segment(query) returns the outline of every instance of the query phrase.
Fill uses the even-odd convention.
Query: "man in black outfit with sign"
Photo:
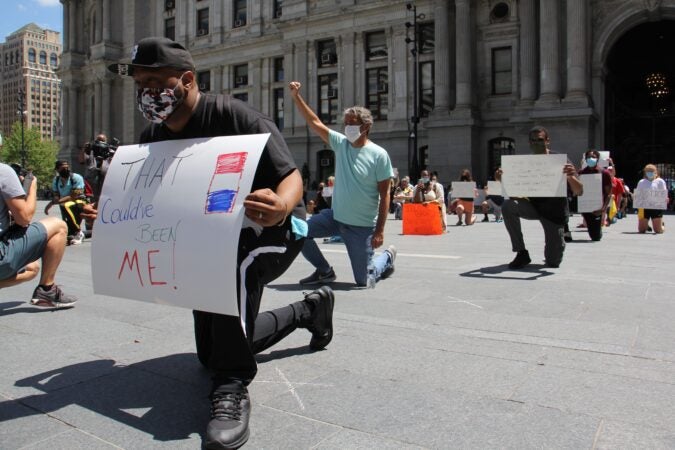
[[[238,448],[247,441],[250,404],[247,388],[257,371],[254,355],[276,343],[297,328],[307,328],[312,334],[310,348],[315,351],[323,348],[333,339],[332,316],[334,297],[329,287],[323,287],[305,296],[303,300],[279,309],[258,314],[263,286],[283,274],[300,251],[304,240],[302,228],[297,226],[306,216],[301,200],[303,189],[301,176],[279,131],[272,121],[246,104],[228,96],[199,93],[192,57],[186,49],[168,38],[153,38],[142,39],[133,49],[131,64],[113,64],[108,68],[116,74],[132,76],[137,86],[137,104],[145,118],[153,123],[141,133],[140,143],[232,135],[271,133],[254,176],[252,191],[244,201],[245,217],[239,240],[237,273],[239,317],[194,311],[195,332],[198,357],[203,364],[214,372],[211,400],[211,419],[208,425],[204,444],[206,448]],[[96,211],[92,207],[89,214],[95,217]]]

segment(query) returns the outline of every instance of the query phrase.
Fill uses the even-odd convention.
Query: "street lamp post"
[[[406,3],[406,9],[413,12],[413,22],[406,22],[405,24],[408,30],[412,29],[413,33],[413,38],[407,37],[405,40],[406,44],[412,44],[410,51],[413,58],[413,111],[410,120],[410,131],[408,139],[408,174],[415,180],[419,174],[418,135],[419,111],[418,97],[419,91],[419,66],[418,62],[419,46],[419,39],[420,35],[417,20],[425,18],[423,14],[418,15],[416,11],[416,7],[414,3]]]
[[[18,109],[17,114],[20,118],[21,134],[21,165],[25,170],[26,166],[26,153],[24,137],[24,128],[25,106],[25,92],[23,88],[20,88],[18,94]]]

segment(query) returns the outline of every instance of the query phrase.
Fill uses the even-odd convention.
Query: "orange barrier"
[[[443,233],[443,229],[440,214],[440,206],[436,204],[407,203],[403,205],[403,222],[402,226],[404,235],[437,235]]]

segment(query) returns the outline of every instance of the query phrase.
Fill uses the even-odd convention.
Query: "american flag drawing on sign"
[[[205,212],[206,214],[217,213],[229,213],[231,212],[239,190],[239,186],[248,153],[246,152],[240,152],[238,153],[223,154],[218,156],[216,167],[210,183],[207,195]]]

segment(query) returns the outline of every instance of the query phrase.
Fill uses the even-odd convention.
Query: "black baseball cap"
[[[194,62],[189,52],[180,44],[170,39],[163,37],[150,37],[139,40],[132,50],[131,63],[119,63],[108,66],[109,71],[118,74],[132,76],[135,68],[172,68],[180,70],[195,70]]]

